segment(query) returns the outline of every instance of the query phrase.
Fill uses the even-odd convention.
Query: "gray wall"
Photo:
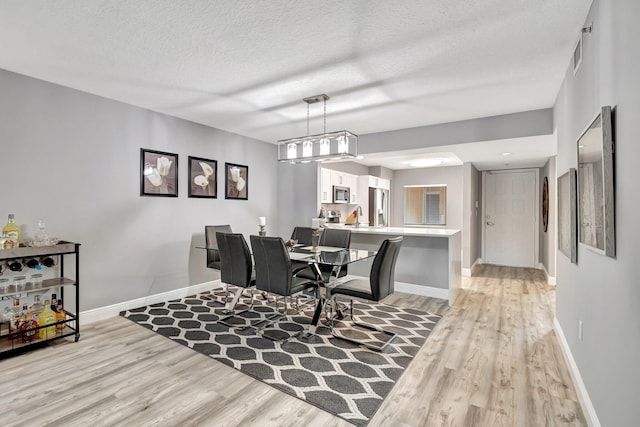
[[[360,176],[361,175],[369,175],[369,167],[355,162],[347,161],[349,162],[340,162],[330,163],[332,162],[324,163],[318,163],[318,169],[322,168],[335,170],[340,172],[347,173]]]
[[[442,124],[363,135],[358,138],[358,149],[361,154],[385,152],[455,144],[542,135],[550,135],[553,131],[553,109],[544,109],[525,112],[461,121]]]
[[[462,250],[462,268],[470,268],[480,256],[481,230],[481,174],[470,162],[463,165],[463,190],[462,194],[463,200]]]
[[[640,180],[640,145],[637,140],[640,133],[640,78],[640,53],[637,24],[640,17],[640,3],[636,0],[595,0],[590,15],[585,22],[593,22],[593,33],[584,36],[582,65],[574,77],[572,68],[568,70],[554,109],[554,117],[558,135],[557,175],[561,175],[572,167],[577,168],[576,140],[603,104],[615,107],[614,133],[615,137],[615,193],[616,259],[607,257],[578,245],[578,264],[573,264],[560,252],[557,256],[557,315],[602,426],[636,426],[640,417],[640,406],[637,399],[640,394],[640,370],[637,365],[640,358],[640,283],[638,271],[638,255],[640,251],[640,227],[637,222],[640,209],[640,192],[637,184]],[[577,336],[578,319],[584,321],[584,337],[582,342]]]
[[[0,180],[2,187],[0,214],[15,213],[24,234],[34,234],[38,219],[45,219],[50,235],[81,243],[81,311],[163,292],[214,279],[219,276],[206,268],[204,252],[193,247],[204,242],[204,225],[228,223],[236,230],[245,234],[256,233],[258,216],[266,216],[271,227],[281,211],[278,205],[278,169],[276,165],[276,149],[273,145],[16,74],[0,69]],[[140,147],[179,154],[179,198],[140,197]],[[218,160],[218,199],[187,198],[187,159],[189,155]],[[224,200],[224,161],[249,165],[248,201]]]
[[[542,217],[542,207],[540,207],[539,257],[540,261],[544,266],[549,276],[555,277],[556,273],[556,249],[557,245],[556,224],[556,210],[557,202],[556,179],[556,157],[551,157],[540,171],[540,186],[539,191],[542,196],[544,176],[548,179],[549,200],[548,227],[545,233]]]
[[[277,228],[267,230],[268,234],[280,236],[284,238],[290,236],[294,226],[303,226],[310,227],[312,218],[318,217],[320,210],[318,195],[320,183],[319,168],[315,162],[304,164],[291,164],[286,163],[278,163],[277,204]],[[265,188],[264,191],[268,194],[273,194],[273,191]],[[267,160],[267,164],[274,164]]]
[[[451,167],[440,167],[400,170],[395,171],[392,183],[391,212],[392,226],[403,227],[404,209],[404,185],[416,185],[447,184],[446,207],[446,224],[443,228],[462,229],[463,225],[462,217],[463,213],[463,166],[453,166]]]
[[[372,166],[368,168],[368,173],[369,175],[385,179],[392,180],[394,175],[394,171],[388,168],[381,166]]]

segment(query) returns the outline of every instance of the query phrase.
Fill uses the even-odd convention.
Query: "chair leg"
[[[248,311],[252,308],[253,302],[253,292],[254,291],[250,290],[251,294],[251,299],[249,308],[241,311],[237,313],[234,311],[237,304],[245,289],[246,288],[238,287],[235,292],[232,301],[225,306],[224,313],[230,315],[220,319],[220,323],[230,327],[246,327],[251,325],[249,321],[248,325],[244,318],[242,324],[237,324],[231,321],[233,319],[237,319],[239,315]]]
[[[368,342],[357,340],[346,336],[340,333],[338,330],[334,329],[334,315],[331,316],[330,329],[332,335],[336,338],[363,345],[368,348],[378,351],[383,351],[389,343],[394,340],[397,335],[395,332],[388,331],[376,326],[358,321],[354,314],[353,304],[354,300],[350,299],[350,314],[351,322],[348,322],[351,328],[357,327],[380,333],[388,336],[388,339],[385,340],[382,345],[378,345]],[[330,301],[331,303],[330,311],[333,315],[333,303],[337,303],[333,295]]]

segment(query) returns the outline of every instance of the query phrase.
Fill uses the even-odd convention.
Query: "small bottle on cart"
[[[15,218],[14,214],[9,214],[7,224],[3,227],[2,232],[2,236],[4,239],[3,245],[3,249],[18,248],[19,244],[19,235],[20,229],[15,223]]]
[[[42,303],[41,302],[41,298],[40,294],[35,294],[34,297],[34,302],[32,306],[32,311],[34,316],[37,318],[44,308]]]
[[[42,339],[52,338],[56,335],[55,320],[55,312],[51,308],[50,304],[50,300],[45,300],[45,305],[42,311],[38,317],[38,324],[41,326],[47,326],[39,329],[39,338]]]
[[[65,322],[66,320],[66,314],[63,308],[63,304],[61,299],[59,299],[56,308],[56,322]],[[56,328],[59,332],[60,331],[64,330],[66,323],[58,323],[56,324]]]

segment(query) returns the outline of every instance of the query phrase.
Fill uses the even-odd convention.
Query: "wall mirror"
[[[614,199],[614,183],[613,144],[611,106],[604,106],[577,141],[578,153],[578,226],[580,243],[611,257],[615,257]]]
[[[404,185],[404,225],[446,225],[446,185]]]

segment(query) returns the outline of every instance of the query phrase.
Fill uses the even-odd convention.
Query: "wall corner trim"
[[[480,264],[481,264],[481,258],[477,258],[472,265],[471,268],[462,268],[462,276],[467,277],[471,277],[476,267]]]
[[[104,320],[113,317],[118,316],[121,311],[181,298],[205,291],[222,287],[222,281],[216,280],[181,288],[165,292],[105,306],[80,312],[80,323],[81,327],[97,321]]]
[[[556,277],[554,276],[550,276],[547,270],[545,265],[543,263],[539,263],[539,268],[543,270],[547,279],[547,283],[550,285],[555,286],[556,284]]]
[[[601,427],[594,407],[582,378],[563,331],[557,317],[554,317],[554,328],[565,360],[568,366],[570,374],[576,388],[577,395],[586,420],[589,427]]]

